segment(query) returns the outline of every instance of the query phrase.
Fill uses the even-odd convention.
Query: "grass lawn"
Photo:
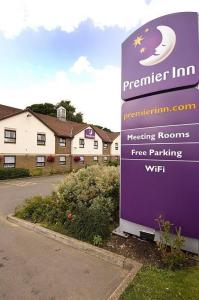
[[[143,267],[139,273],[138,273],[133,282],[126,290],[119,300],[199,300],[199,266],[194,266],[183,270],[173,271],[163,269],[159,269],[155,267]]]

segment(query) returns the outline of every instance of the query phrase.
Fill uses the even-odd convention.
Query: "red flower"
[[[67,215],[67,219],[70,220],[72,220],[73,216],[72,213],[68,213]]]
[[[51,155],[50,154],[47,158],[47,162],[54,162],[55,161],[55,157]]]
[[[74,161],[76,162],[80,161],[80,156],[74,156]]]

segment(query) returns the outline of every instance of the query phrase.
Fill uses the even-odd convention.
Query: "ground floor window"
[[[61,156],[60,155],[59,160],[60,165],[66,165],[66,156]]]
[[[45,156],[37,156],[36,160],[36,164],[38,167],[42,167],[45,166]]]
[[[14,156],[4,156],[4,167],[7,168],[15,168],[16,161],[16,157]]]
[[[105,163],[108,159],[108,157],[106,156],[104,156],[104,161]]]
[[[79,160],[80,163],[84,164],[84,156],[80,156],[80,162]]]
[[[94,156],[93,159],[95,162],[98,162],[98,157],[96,156]]]

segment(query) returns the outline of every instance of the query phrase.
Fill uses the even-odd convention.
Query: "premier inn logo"
[[[161,17],[149,22],[138,29],[127,38],[122,45],[122,86],[121,91],[123,100],[129,100],[139,96],[160,92],[177,88],[196,85],[198,84],[199,76],[198,68],[199,68],[198,60],[199,54],[198,31],[198,17],[197,13],[191,13],[177,13]]]
[[[144,29],[144,32],[142,32],[135,38],[133,42],[133,46],[140,56],[140,58],[139,63],[144,66],[152,66],[160,63],[166,59],[172,52],[175,46],[176,42],[176,35],[174,30],[170,27],[161,25],[156,27],[155,30],[148,28],[148,27]]]

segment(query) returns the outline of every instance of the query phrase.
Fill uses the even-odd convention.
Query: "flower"
[[[50,154],[47,158],[47,162],[54,162],[55,161],[55,157],[51,155]]]
[[[68,213],[67,215],[67,219],[70,220],[72,220],[73,216],[72,213]]]

